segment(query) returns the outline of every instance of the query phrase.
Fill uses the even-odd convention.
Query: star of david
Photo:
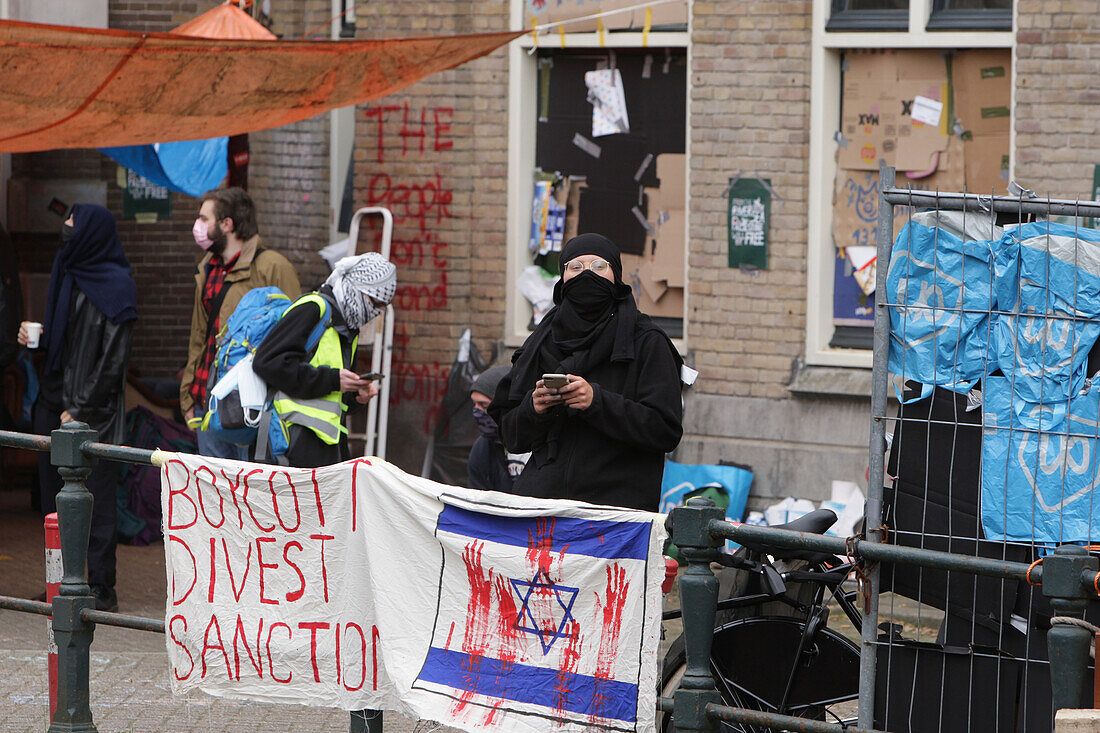
[[[516,618],[515,629],[535,635],[539,640],[543,654],[547,654],[557,639],[567,637],[564,631],[568,622],[575,619],[571,612],[580,588],[555,584],[545,571],[540,569],[530,581],[515,579],[510,579],[510,583],[522,603]],[[532,594],[537,591],[544,594],[552,593],[557,604],[564,613],[554,629],[542,628],[534,617],[530,604]],[[531,625],[524,625],[528,620]],[[554,621],[552,613],[550,620]]]

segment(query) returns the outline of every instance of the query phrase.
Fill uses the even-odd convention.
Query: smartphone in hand
[[[542,375],[542,380],[546,388],[551,389],[560,389],[569,383],[568,375],[555,373],[547,373]]]
[[[358,375],[359,379],[366,381],[376,381],[384,379],[384,374],[380,372],[369,372]]]

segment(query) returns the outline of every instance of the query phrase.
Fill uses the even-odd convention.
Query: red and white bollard
[[[44,520],[46,573],[46,602],[51,603],[58,592],[63,575],[63,570],[58,519],[56,512],[47,515]],[[47,617],[50,720],[52,723],[57,704],[58,678],[58,652],[52,628],[52,617]]]

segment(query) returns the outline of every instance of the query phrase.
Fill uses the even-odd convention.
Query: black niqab
[[[648,318],[639,313],[630,287],[622,282],[622,265],[618,248],[607,238],[597,234],[583,234],[572,239],[563,246],[560,257],[561,268],[578,256],[595,255],[610,263],[615,278],[614,283],[587,269],[567,281],[560,280],[555,287],[554,300],[556,307],[547,314],[518,354],[512,371],[510,399],[522,399],[544,372],[570,373],[584,376],[589,366],[606,361],[629,360],[634,358],[635,329],[641,323],[648,323]]]
[[[115,325],[136,318],[136,286],[132,277],[130,265],[123,251],[114,216],[104,207],[92,204],[75,204],[71,211],[74,221],[71,235],[58,252],[53,263],[44,321],[46,344],[46,373],[60,371],[63,363],[66,327],[68,322],[73,288],[77,288]]]

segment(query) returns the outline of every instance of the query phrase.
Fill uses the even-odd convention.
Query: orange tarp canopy
[[[456,66],[489,53],[520,35],[521,31],[440,37],[359,41],[241,41],[213,40],[170,34],[85,29],[0,20],[0,152],[25,152],[51,149],[109,147],[227,136],[286,125],[337,108],[372,100],[400,90],[433,73]]]

